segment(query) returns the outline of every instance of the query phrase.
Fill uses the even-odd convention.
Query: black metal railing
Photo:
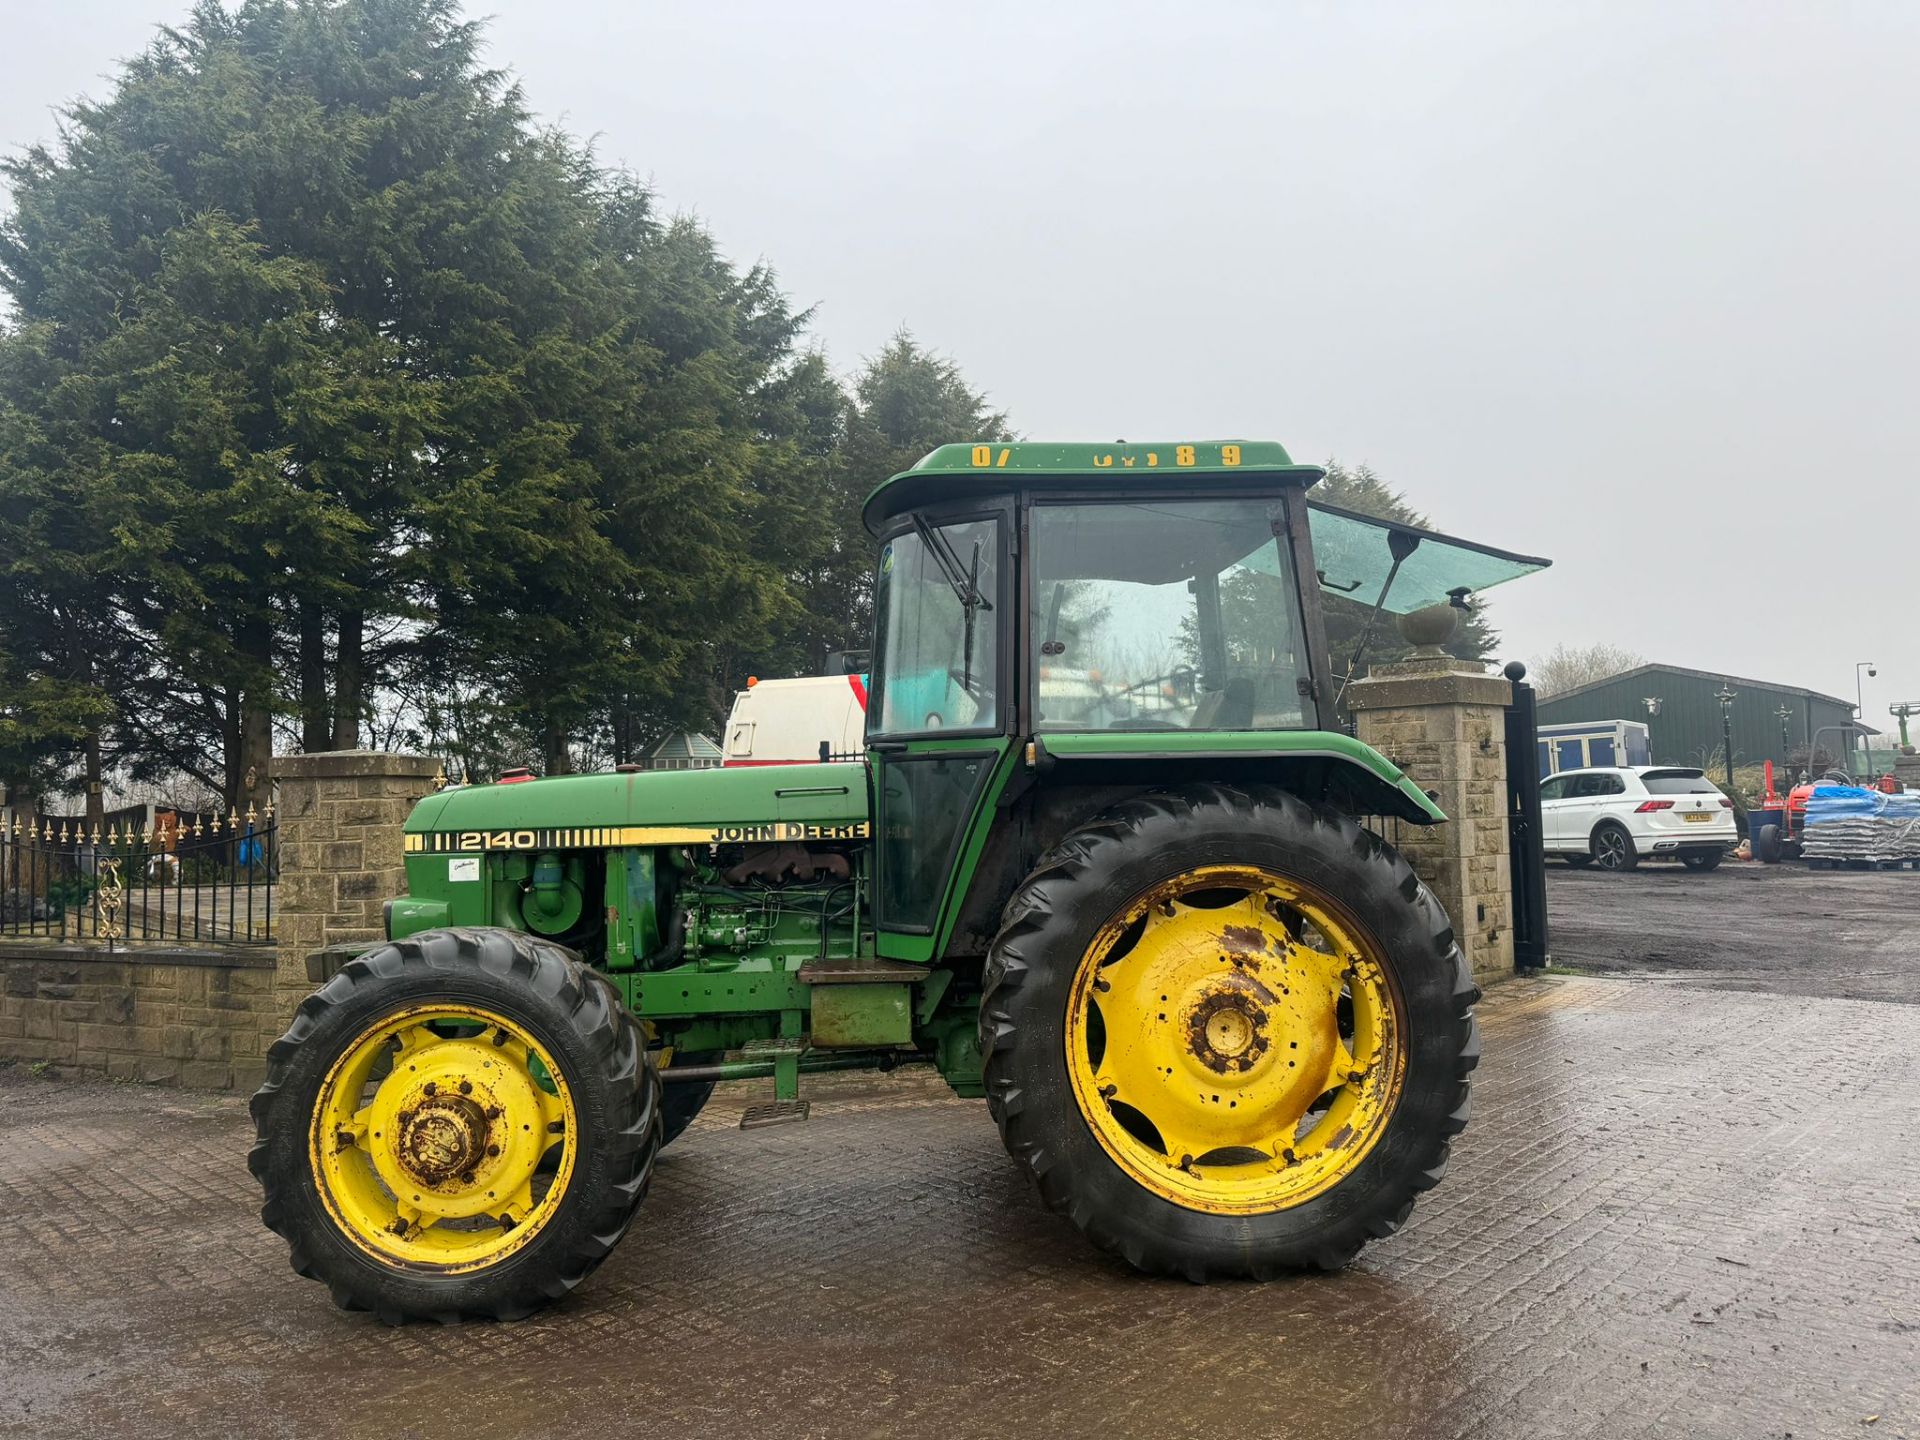
[[[275,889],[278,877],[277,828],[270,805],[263,813],[198,814],[164,811],[153,816],[91,826],[71,817],[35,816],[0,825],[0,938],[92,943],[261,944],[272,942]]]

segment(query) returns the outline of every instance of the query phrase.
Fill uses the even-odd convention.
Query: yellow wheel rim
[[[576,1156],[576,1110],[558,1066],[523,1027],[487,1009],[437,1003],[401,1011],[370,1026],[339,1056],[319,1090],[310,1138],[310,1159],[320,1196],[342,1232],[380,1261],[435,1273],[457,1273],[485,1267],[524,1247],[552,1220],[571,1182]],[[542,1158],[557,1147],[556,1163],[543,1167]]]
[[[1355,1170],[1384,1133],[1401,1088],[1406,1063],[1401,1001],[1372,941],[1332,900],[1299,882],[1261,869],[1216,865],[1197,869],[1156,886],[1122,908],[1095,938],[1077,967],[1068,1003],[1065,1041],[1068,1070],[1079,1109],[1106,1152],[1138,1183],[1185,1208],[1224,1214],[1265,1214],[1295,1206],[1329,1189]]]

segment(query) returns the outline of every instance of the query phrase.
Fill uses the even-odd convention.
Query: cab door
[[[876,801],[874,916],[880,955],[907,960],[933,959],[959,889],[955,878],[970,871],[986,827],[988,801],[1011,757],[1010,629],[1013,604],[1006,548],[1011,516],[1004,502],[928,512],[890,531],[882,544],[875,594],[876,647],[868,691],[866,743]]]

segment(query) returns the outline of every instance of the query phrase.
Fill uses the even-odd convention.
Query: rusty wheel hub
[[[1205,993],[1190,1013],[1189,1035],[1193,1056],[1209,1071],[1224,1075],[1249,1071],[1269,1047],[1266,1011],[1253,996],[1234,989]]]
[[[417,1108],[403,1115],[396,1154],[402,1166],[423,1184],[437,1186],[469,1174],[487,1153],[491,1126],[483,1108],[465,1095],[434,1094],[423,1099]]]

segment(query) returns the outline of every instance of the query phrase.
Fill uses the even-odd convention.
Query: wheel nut
[[[489,1158],[494,1158],[499,1156],[501,1147],[497,1144],[490,1144],[487,1148],[486,1153]]]
[[[414,1112],[410,1110],[403,1110],[398,1113],[397,1118],[400,1123],[404,1126],[412,1123],[414,1116]]]
[[[485,1112],[486,1117],[490,1120],[501,1118],[503,1111],[500,1106],[495,1105],[487,1108]]]
[[[459,1085],[459,1092],[463,1095],[468,1095],[472,1093],[473,1087],[471,1082],[466,1080],[462,1080]]]
[[[424,1087],[424,1093],[429,1096],[437,1094],[437,1083],[429,1080]]]

